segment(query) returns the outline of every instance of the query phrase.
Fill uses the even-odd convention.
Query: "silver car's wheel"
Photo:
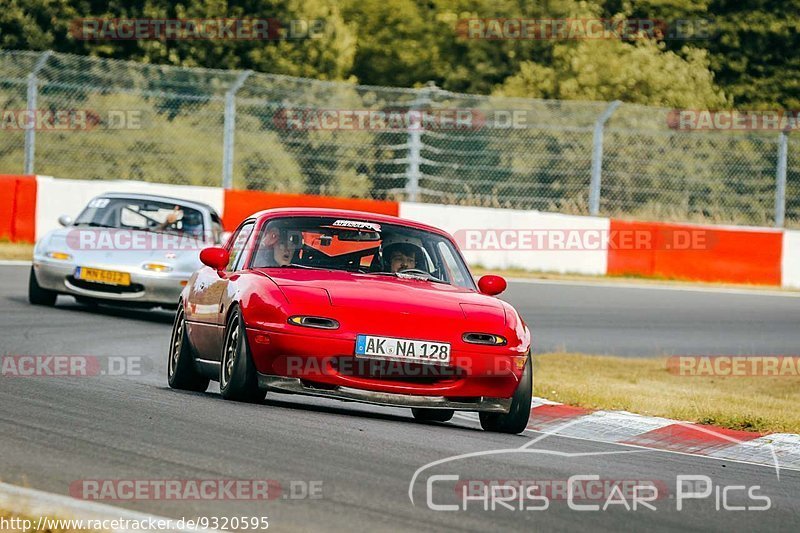
[[[34,305],[53,306],[55,305],[57,297],[57,292],[42,288],[39,284],[33,266],[30,270],[28,293],[29,302]]]
[[[230,400],[249,402],[259,402],[265,398],[266,391],[259,389],[256,369],[252,361],[241,314],[238,308],[234,308],[229,317],[225,332],[225,340],[221,359],[220,372],[220,391],[223,398]]]
[[[210,379],[202,375],[196,369],[193,355],[187,338],[186,325],[183,307],[179,306],[173,327],[168,356],[168,382],[171,388],[203,392],[208,388]]]

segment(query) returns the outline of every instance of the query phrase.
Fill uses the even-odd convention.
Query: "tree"
[[[518,73],[506,79],[497,89],[496,94],[507,96],[575,100],[621,100],[625,102],[670,107],[697,108],[720,107],[728,103],[722,91],[715,86],[712,73],[708,69],[707,55],[703,50],[690,49],[685,51],[685,59],[676,53],[663,50],[663,46],[652,40],[644,39],[631,43],[614,40],[582,41],[554,46],[552,64],[546,65],[531,61],[524,62]]]

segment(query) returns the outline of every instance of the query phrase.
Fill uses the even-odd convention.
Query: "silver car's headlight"
[[[72,255],[64,252],[56,251],[51,251],[44,254],[49,258],[62,261],[69,261],[73,259]]]
[[[145,270],[156,272],[168,272],[174,270],[171,266],[161,263],[146,263],[141,267]]]

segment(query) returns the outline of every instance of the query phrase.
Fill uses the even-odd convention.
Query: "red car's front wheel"
[[[511,406],[508,413],[479,413],[481,426],[484,430],[494,432],[517,434],[525,430],[529,421],[533,387],[533,378],[532,361],[529,353],[521,380],[512,398]]]
[[[219,383],[222,397],[228,400],[247,402],[260,402],[265,398],[266,392],[258,387],[257,373],[249,350],[244,323],[239,309],[235,307],[229,316],[225,332],[225,340],[221,359]]]

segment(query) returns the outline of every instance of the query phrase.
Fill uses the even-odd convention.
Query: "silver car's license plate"
[[[374,357],[433,364],[450,364],[450,343],[445,343],[367,335],[358,335],[356,339],[355,355],[365,357]]]

